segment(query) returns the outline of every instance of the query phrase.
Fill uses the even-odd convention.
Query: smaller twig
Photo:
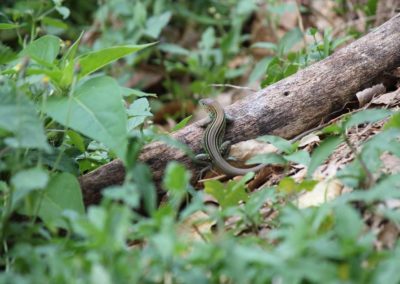
[[[373,185],[374,181],[372,173],[370,171],[364,161],[360,156],[357,150],[353,144],[352,144],[347,135],[342,135],[344,136],[344,140],[346,144],[350,149],[350,150],[353,154],[356,160],[357,159],[360,163],[360,164],[367,176],[366,188],[368,189],[369,188]]]

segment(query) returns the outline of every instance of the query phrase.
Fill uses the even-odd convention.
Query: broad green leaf
[[[40,67],[38,68],[27,68],[26,70],[26,74],[30,76],[33,75],[45,75],[51,79],[55,82],[58,82],[64,74],[63,71],[62,71],[56,67],[55,67],[51,69],[45,67],[41,68]]]
[[[42,163],[47,166],[53,169],[57,169],[57,170],[70,173],[77,176],[79,173],[78,165],[76,161],[65,153],[60,150],[61,149],[55,148],[57,149],[53,149],[52,153],[49,154],[45,153],[41,158]],[[34,157],[33,160],[35,159]]]
[[[39,206],[38,214],[44,222],[50,225],[54,225],[62,227],[66,225],[62,218],[63,214],[66,210],[72,210],[79,214],[84,214],[84,208],[83,199],[79,183],[76,177],[68,173],[58,173],[52,177],[44,192],[38,193],[35,198],[36,206]]]
[[[83,153],[84,151],[85,153],[85,147],[84,140],[80,134],[76,132],[71,130],[69,130],[65,133],[69,136],[72,145],[74,145],[77,149]]]
[[[227,185],[225,185],[218,181],[214,180],[209,180],[204,183],[204,188],[205,192],[215,197],[222,208],[226,208],[234,206],[237,206],[240,201],[247,201],[249,197],[246,191],[245,186],[246,182],[255,175],[252,173],[247,173],[241,180],[237,181],[232,181],[234,180],[229,181]]]
[[[49,17],[45,17],[42,19],[42,23],[47,26],[62,30],[66,30],[68,29],[68,25],[63,21],[55,18]]]
[[[393,113],[389,110],[381,109],[368,109],[354,114],[345,122],[345,126],[346,128],[350,128],[359,124],[366,123],[373,123],[383,119],[391,115]]]
[[[76,89],[72,97],[50,97],[44,109],[45,112],[56,121],[104,144],[116,153],[120,158],[124,158],[127,145],[127,121],[125,111],[120,92],[120,88],[113,78],[107,77],[97,77],[87,81]]]
[[[50,151],[50,146],[48,145],[42,124],[38,117],[35,107],[31,101],[23,94],[17,94],[15,86],[11,82],[7,81],[5,82],[0,82],[0,128],[10,133],[11,135],[5,139],[5,143],[9,146],[15,148],[33,148]]]
[[[386,130],[392,128],[396,128],[400,129],[400,112],[398,111],[385,123],[384,129]]]
[[[261,48],[270,50],[275,51],[277,50],[277,45],[275,43],[269,42],[258,42],[254,43],[251,47],[252,48]]]
[[[34,60],[41,64],[48,66],[51,66],[58,54],[60,49],[60,40],[58,37],[51,35],[47,35],[35,40],[31,43],[23,50],[21,54],[30,56]]]
[[[262,142],[266,142],[270,143],[280,150],[286,153],[291,153],[296,147],[289,142],[289,141],[278,136],[268,135],[263,135],[265,136],[258,137],[257,140]]]
[[[192,117],[192,115],[191,115],[187,117],[182,120],[176,125],[172,128],[171,132],[179,130],[185,127]]]
[[[288,155],[285,155],[282,157],[288,161],[308,166],[310,162],[310,156],[308,152],[303,150],[300,150]]]
[[[135,89],[124,87],[119,87],[121,88],[121,92],[124,97],[126,97],[135,96],[140,98],[141,97],[152,97],[156,98],[157,96],[156,94],[152,93],[146,93],[142,91]]]
[[[143,202],[147,214],[151,215],[156,211],[157,205],[157,194],[156,189],[152,180],[152,174],[149,168],[146,164],[140,163],[136,163],[132,169],[129,174],[135,183],[139,192],[140,192],[140,196]]]
[[[0,30],[12,29],[16,29],[17,28],[21,26],[17,24],[7,23],[0,23]]]
[[[171,54],[180,55],[186,56],[190,54],[190,51],[178,45],[169,43],[162,43],[164,44],[160,44],[158,47],[160,50]]]
[[[76,56],[76,55],[79,45],[84,33],[82,32],[77,40],[70,46],[68,50],[63,57],[62,60],[64,62],[72,61]]]
[[[3,64],[5,64],[15,59],[16,59],[17,55],[11,48],[7,46],[0,43],[0,65]]]
[[[382,261],[378,263],[377,267],[375,269],[376,273],[371,280],[371,283],[400,283],[399,263],[400,255],[400,247],[397,240],[397,245],[392,249],[391,249],[389,255],[388,253],[388,258],[383,259]],[[394,210],[387,210],[392,212]]]
[[[62,16],[64,20],[69,17],[70,13],[70,11],[67,7],[63,6],[57,6],[56,9],[59,14],[62,15]]]
[[[73,78],[76,60],[75,59],[81,39],[83,35],[83,31],[79,37],[70,47],[66,53],[61,60],[62,75],[60,80],[59,81],[60,86],[63,88],[68,88],[72,82]]]
[[[352,192],[348,195],[341,198],[347,201],[362,201],[368,204],[372,204],[378,202],[389,200],[394,200],[400,198],[400,174],[393,174],[385,177],[381,180],[374,186],[366,191],[364,190],[357,190]]]
[[[293,178],[289,177],[285,177],[280,180],[280,181],[277,188],[278,190],[287,194],[289,194],[297,191],[298,188],[296,183]]]
[[[298,184],[298,186],[299,190],[303,190],[310,191],[314,189],[314,188],[318,183],[318,181],[314,180],[304,180],[302,181]]]
[[[212,49],[212,48],[215,44],[216,40],[215,35],[215,31],[213,27],[209,27],[203,32],[199,46],[202,50],[207,50]]]
[[[79,75],[80,79],[81,78],[91,73],[92,73],[108,64],[109,64],[127,55],[138,51],[150,46],[154,45],[156,43],[149,43],[151,44],[133,45],[129,45],[115,46],[108,48],[106,48],[88,53],[77,58],[79,65],[81,69]]]
[[[350,205],[344,204],[335,208],[335,231],[341,238],[355,241],[360,235],[362,231],[364,224],[359,215]]]
[[[167,165],[163,182],[164,186],[168,191],[172,192],[181,193],[185,192],[190,180],[190,175],[183,165],[173,161]]]
[[[135,5],[133,9],[133,19],[135,23],[137,25],[142,27],[145,23],[147,16],[146,6],[140,1],[135,1]]]
[[[139,98],[132,103],[127,111],[129,117],[128,122],[128,131],[131,131],[138,126],[142,124],[145,120],[147,118],[152,116],[152,114],[150,111],[150,106],[148,100],[145,98]]]
[[[250,84],[260,79],[264,76],[265,76],[266,71],[270,63],[273,59],[273,57],[265,57],[256,64],[251,73],[249,76],[249,84]]]
[[[303,35],[302,31],[298,28],[297,27],[293,29],[286,33],[280,41],[278,46],[278,50],[284,54],[285,54],[291,50],[296,44],[302,40],[303,36]]]
[[[191,174],[185,169],[183,165],[176,162],[170,162],[167,166],[164,176],[163,182],[164,188],[168,190],[169,195],[169,199],[172,204],[175,208],[179,206],[186,193],[189,186]]]
[[[272,13],[277,14],[282,16],[285,13],[290,12],[294,12],[296,9],[296,4],[294,3],[288,2],[290,3],[284,3],[276,2],[279,4],[272,5],[268,5],[268,11]]]
[[[151,17],[147,20],[145,30],[145,34],[155,39],[158,38],[162,30],[168,23],[170,19],[172,14],[170,11],[167,11],[160,15],[156,15]]]
[[[333,137],[329,137],[326,139],[313,151],[308,169],[308,175],[311,176],[317,167],[329,157],[335,149],[343,140],[340,136],[337,136]]]
[[[27,169],[19,172],[14,175],[11,179],[11,184],[15,187],[15,191],[13,195],[12,206],[13,208],[21,200],[31,192],[35,190],[44,189],[47,184],[49,179],[48,172],[41,168],[30,168],[32,169]]]
[[[246,161],[247,166],[248,165],[257,164],[264,164],[283,165],[287,164],[287,162],[281,155],[274,153],[266,153],[268,154],[263,154],[257,155],[253,157]]]
[[[338,134],[342,132],[343,130],[341,126],[339,126],[336,122],[335,124],[331,124],[325,127],[321,130],[322,133],[327,134]]]
[[[114,186],[108,187],[101,192],[103,196],[118,202],[122,201],[123,202],[132,208],[137,208],[139,205],[140,200],[139,191],[135,185],[136,184],[129,183],[125,183],[125,184],[118,186]]]

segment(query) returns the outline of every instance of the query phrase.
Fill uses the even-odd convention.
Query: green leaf
[[[12,204],[13,209],[16,204],[31,192],[35,190],[44,189],[47,184],[49,179],[48,172],[41,168],[35,168],[27,169],[19,172],[11,178],[11,184],[14,186],[15,190],[13,197]]]
[[[156,211],[157,205],[157,194],[156,189],[152,181],[152,174],[149,168],[146,164],[140,163],[136,163],[129,174],[135,183],[139,192],[140,192],[140,196],[143,202],[144,208],[146,209],[146,213],[150,215]]]
[[[299,190],[303,190],[310,191],[314,189],[314,188],[318,183],[318,181],[314,180],[304,180],[298,184],[298,186]]]
[[[12,134],[12,137],[8,137],[5,139],[5,143],[12,148],[33,148],[50,151],[50,146],[48,145],[42,124],[38,117],[34,106],[25,95],[16,93],[15,85],[9,81],[3,82],[0,81],[0,129],[6,130]]]
[[[252,48],[261,48],[270,50],[275,51],[277,50],[277,45],[275,43],[269,42],[258,42],[254,43],[251,47]]]
[[[21,26],[17,24],[7,23],[0,23],[0,30],[15,29],[19,27]]]
[[[125,110],[120,92],[120,88],[113,78],[107,77],[97,77],[87,81],[76,89],[72,97],[50,97],[44,109],[43,110],[51,117],[58,122],[104,144],[116,153],[120,158],[124,158],[127,145],[127,122]]]
[[[140,1],[134,1],[136,2],[134,7],[133,10],[133,16],[134,21],[137,25],[141,27],[143,26],[145,22],[147,17],[147,13],[145,5]]]
[[[185,192],[190,180],[190,175],[183,165],[173,161],[168,164],[166,169],[164,178],[163,183],[165,188],[171,192],[178,192],[180,193]]]
[[[81,69],[79,75],[80,79],[81,78],[91,73],[92,73],[110,63],[123,57],[127,55],[138,51],[150,46],[154,45],[156,43],[149,43],[151,44],[135,45],[129,45],[115,46],[108,48],[106,48],[88,53],[77,58],[79,64]]]
[[[169,43],[163,43],[162,45],[161,43],[158,47],[160,50],[171,54],[187,56],[190,54],[190,51],[178,45]]]
[[[298,28],[297,27],[293,29],[286,33],[280,41],[278,46],[278,50],[284,54],[285,54],[291,50],[296,44],[302,40],[303,36],[303,35],[302,31]]]
[[[119,87],[121,88],[121,92],[124,97],[126,97],[135,96],[140,98],[141,97],[152,97],[156,98],[157,96],[156,94],[152,93],[148,93],[135,89],[124,87]]]
[[[82,194],[78,180],[72,175],[68,173],[56,173],[51,179],[44,192],[38,193],[34,201],[39,208],[38,214],[44,222],[50,225],[55,225],[61,227],[65,227],[66,224],[62,218],[63,214],[66,210],[71,210],[79,214],[85,214]]]
[[[23,50],[21,54],[29,56],[34,60],[43,65],[47,66],[51,66],[58,54],[60,50],[60,40],[58,37],[51,35],[47,35],[35,40],[31,43]]]
[[[398,111],[385,123],[384,128],[386,130],[392,128],[399,128],[400,130],[400,112]]]
[[[265,73],[270,63],[273,59],[273,57],[265,57],[256,64],[251,73],[249,76],[249,84],[253,83],[258,80],[265,76]]]
[[[257,155],[253,157],[246,161],[247,166],[248,165],[255,164],[263,164],[268,165],[266,164],[279,165],[283,165],[287,164],[287,161],[280,155],[276,153],[266,153],[268,154],[263,154]]]
[[[130,183],[126,183],[120,186],[114,186],[108,187],[101,192],[103,196],[118,202],[122,201],[123,202],[132,208],[136,208],[141,204],[139,203],[140,199],[139,192],[137,188],[134,184]]]
[[[308,166],[310,162],[310,156],[308,152],[303,150],[300,150],[288,155],[284,155],[283,158],[288,161]]]
[[[345,123],[345,127],[348,128],[364,123],[373,123],[383,119],[391,115],[393,113],[389,110],[381,109],[369,109],[353,114]]]
[[[364,224],[359,215],[350,205],[345,204],[335,207],[335,231],[341,238],[356,241],[361,234]]]
[[[56,9],[59,14],[62,15],[62,16],[64,20],[69,17],[70,13],[70,11],[67,7],[63,6],[57,6]]]
[[[289,194],[297,191],[298,188],[296,183],[293,178],[289,177],[285,177],[281,179],[277,187],[278,190],[287,194]]]
[[[278,4],[268,6],[268,11],[272,13],[277,14],[282,16],[285,13],[290,12],[294,12],[296,9],[296,4],[294,3],[288,2],[290,3],[281,3],[277,2]]]
[[[128,131],[131,131],[138,126],[142,124],[145,120],[147,118],[152,116],[152,114],[150,111],[150,106],[148,100],[145,98],[139,98],[132,103],[127,111],[129,117],[128,122]]]
[[[257,138],[258,141],[270,143],[280,150],[286,153],[290,153],[294,151],[296,147],[295,146],[291,144],[291,142],[278,136],[269,135],[265,135]]]
[[[7,46],[0,43],[0,65],[3,64],[5,64],[15,59],[16,59],[17,55],[11,48]]]
[[[182,120],[176,125],[172,128],[171,132],[173,132],[181,129],[185,127],[192,117],[192,115],[191,115],[187,117]]]
[[[339,144],[343,141],[342,137],[338,136],[334,136],[336,137],[329,137],[322,142],[313,152],[311,158],[308,169],[308,176],[311,176],[318,166],[328,158]]]
[[[156,15],[151,17],[147,20],[145,30],[145,34],[155,39],[158,38],[162,30],[168,23],[170,19],[172,14],[170,11],[167,11],[160,15]]]
[[[81,39],[83,35],[83,31],[79,37],[69,48],[61,60],[60,67],[61,65],[62,71],[61,70],[62,74],[59,79],[55,80],[60,84],[61,88],[69,88],[73,80],[75,66],[76,62],[75,58],[78,50]]]
[[[241,180],[237,181],[230,180],[226,186],[220,182],[215,180],[209,180],[204,183],[204,188],[205,192],[215,197],[222,208],[229,208],[227,207],[237,206],[240,201],[246,202],[249,198],[247,192],[246,194],[246,189],[245,185],[248,180],[251,179],[254,174],[252,173],[247,173]]]
[[[375,273],[371,283],[399,283],[400,281],[399,265],[400,253],[400,247],[397,240],[396,248],[390,250],[390,253],[388,254],[388,258],[384,259],[379,263],[375,269],[376,273]],[[389,210],[392,211],[394,210]]]
[[[47,26],[52,27],[63,30],[67,30],[68,29],[68,25],[63,21],[55,18],[48,17],[44,17],[42,20],[42,23]]]
[[[76,56],[77,51],[79,47],[79,45],[84,33],[82,32],[77,40],[70,46],[68,50],[63,57],[62,60],[63,64],[65,62],[72,62],[73,60]]]
[[[84,140],[80,134],[76,132],[71,130],[68,130],[66,133],[70,139],[72,145],[74,145],[81,153],[85,152],[85,147]]]
[[[190,179],[191,175],[185,168],[183,165],[176,162],[170,162],[167,166],[164,177],[163,182],[164,187],[168,190],[169,195],[169,199],[172,203],[175,208],[179,206],[186,193],[189,186]]]

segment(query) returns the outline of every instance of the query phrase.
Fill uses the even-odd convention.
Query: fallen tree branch
[[[398,66],[400,62],[400,15],[397,15],[373,31],[325,59],[306,68],[289,77],[254,94],[250,95],[226,108],[226,112],[235,119],[234,123],[227,128],[226,140],[230,140],[234,143],[267,134],[278,135],[285,138],[290,138],[316,125],[334,111],[340,109],[353,98],[355,93],[365,87],[383,72]],[[96,203],[100,200],[101,190],[107,186],[122,183],[124,176],[124,168],[121,160],[115,160],[80,178],[80,182],[86,205]],[[199,170],[184,153],[161,142],[154,142],[144,147],[139,159],[148,164],[152,169],[155,182],[159,183],[168,162],[174,160],[181,162],[189,169],[193,171],[193,177],[197,176]],[[204,130],[199,127],[199,123],[195,123],[173,134],[172,137],[186,144],[195,152],[201,152],[201,139]]]

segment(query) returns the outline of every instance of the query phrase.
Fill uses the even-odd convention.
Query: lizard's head
[[[200,99],[199,103],[208,113],[211,117],[215,117],[217,114],[218,110],[222,109],[221,108],[219,104],[216,100],[210,98]]]
[[[213,99],[209,98],[204,98],[206,99],[201,99],[199,102],[201,106],[206,107],[208,107],[212,105],[215,101]]]
[[[204,98],[206,99],[201,99],[199,102],[199,103],[206,111],[211,112],[214,108],[215,100],[210,98]]]

